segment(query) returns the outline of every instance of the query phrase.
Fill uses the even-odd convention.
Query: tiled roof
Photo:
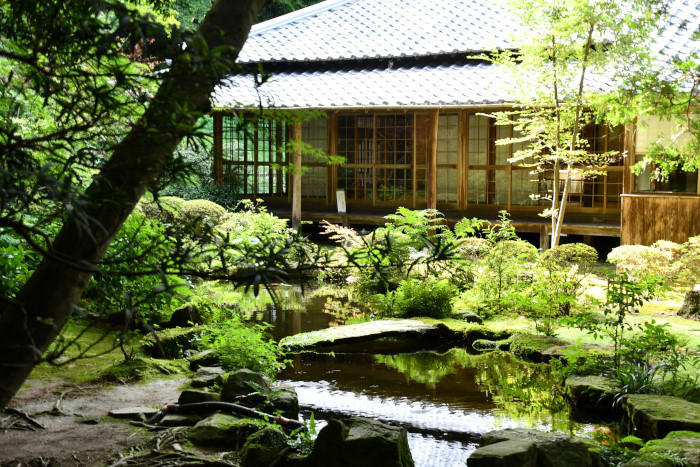
[[[509,14],[495,6],[495,0],[327,0],[318,4],[254,26],[239,57],[239,63],[266,62],[266,69],[278,69],[267,83],[257,89],[251,76],[234,75],[216,88],[211,100],[214,108],[237,108],[262,105],[269,108],[338,108],[452,106],[502,104],[514,101],[507,89],[513,87],[495,66],[465,59],[470,52],[509,48],[515,46],[508,38],[516,36],[522,26]],[[675,0],[670,6],[671,20],[652,44],[652,53],[661,53],[660,65],[667,64],[672,57],[687,57],[699,51],[700,6],[696,0]],[[595,87],[602,89],[610,84],[601,74],[589,73]],[[396,68],[389,65],[392,59],[397,62]]]
[[[215,108],[237,108],[262,105],[267,108],[328,108],[452,106],[497,104],[508,102],[508,84],[495,65],[476,63],[467,65],[433,66],[387,69],[369,69],[274,74],[270,80],[256,90],[251,76],[239,75],[229,78],[217,88],[212,99]]]
[[[421,56],[458,52],[494,50],[513,46],[508,38],[521,27],[514,17],[498,7],[494,0],[328,0],[312,6],[254,26],[239,56],[239,62],[291,62],[371,58]]]
[[[690,57],[691,55],[700,53],[700,4],[695,0],[677,0],[670,5],[670,17],[665,28],[661,32],[653,42],[652,49],[652,54],[660,54],[667,59],[677,57],[682,59]]]

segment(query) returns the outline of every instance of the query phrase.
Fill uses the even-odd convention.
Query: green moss
[[[662,456],[667,460],[671,455],[677,459],[688,457],[692,452],[696,456],[700,449],[700,433],[698,432],[683,430],[685,431],[675,431],[668,434],[665,438],[661,439],[651,440],[640,450],[641,458],[650,458],[652,455],[657,457]]]
[[[510,345],[510,350],[517,355],[530,359],[531,358],[540,357],[544,351],[554,346],[563,344],[565,343],[556,337],[518,333],[514,335],[513,334]]]
[[[68,384],[81,384],[94,381],[99,378],[101,370],[123,360],[123,355],[119,348],[114,347],[116,333],[108,332],[107,336],[97,343],[106,331],[101,328],[91,327],[84,331],[85,324],[78,320],[70,320],[60,334],[67,342],[84,332],[78,341],[80,347],[74,345],[69,347],[62,356],[61,360],[77,357],[82,349],[88,345],[97,342],[90,350],[88,355],[97,355],[91,358],[83,358],[63,364],[55,365],[44,362],[36,365],[29,377],[28,385],[32,379],[43,379],[56,378],[61,379]],[[139,345],[139,340],[135,339],[132,343],[133,347]]]
[[[142,347],[145,353],[156,358],[177,358],[182,355],[182,351],[196,347],[196,342],[203,330],[202,326],[195,326],[193,327],[180,327],[168,329],[151,333],[143,339]]]
[[[188,362],[184,360],[172,360],[160,359],[138,356],[130,360],[117,363],[103,370],[100,375],[99,379],[110,382],[139,381],[144,381],[156,378],[162,378],[171,375],[185,373],[189,373],[188,366]]]

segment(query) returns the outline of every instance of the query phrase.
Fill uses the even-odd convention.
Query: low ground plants
[[[226,369],[231,370],[246,368],[274,377],[286,364],[282,359],[283,353],[278,344],[269,338],[266,332],[267,326],[253,323],[244,323],[239,317],[234,315],[220,324],[209,326],[202,336],[201,344],[203,348],[213,349]]]
[[[396,290],[375,296],[375,301],[378,305],[382,315],[407,318],[419,316],[423,317],[442,318],[450,316],[452,309],[452,304],[457,292],[448,280],[429,277],[424,279],[407,279],[401,282]]]

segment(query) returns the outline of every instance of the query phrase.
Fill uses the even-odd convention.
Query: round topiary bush
[[[591,246],[581,243],[571,243],[557,246],[542,253],[542,260],[546,263],[550,263],[561,267],[577,265],[580,270],[589,270],[598,262],[598,255],[596,250]]]
[[[150,219],[153,219],[163,223],[171,224],[175,222],[178,217],[180,211],[186,203],[185,199],[171,196],[164,196],[155,201],[141,201],[138,206],[141,212]]]
[[[196,219],[200,219],[210,225],[214,226],[219,224],[227,213],[226,209],[216,203],[206,200],[199,199],[195,200],[185,201],[184,204],[179,211],[179,218],[185,221],[192,221]]]

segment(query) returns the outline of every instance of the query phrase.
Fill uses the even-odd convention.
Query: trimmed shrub
[[[138,206],[141,212],[147,217],[162,223],[173,224],[177,219],[180,211],[187,201],[177,197],[168,196],[164,196],[159,198],[157,202],[153,201],[141,201]]]
[[[538,249],[528,242],[519,239],[517,240],[505,240],[498,242],[494,248],[502,247],[502,252],[515,256],[524,261],[534,261],[538,255]]]
[[[192,221],[196,219],[200,219],[204,222],[211,226],[215,226],[219,224],[227,213],[226,209],[219,205],[211,201],[201,199],[195,200],[185,201],[179,212],[179,219],[186,221]]]
[[[609,254],[607,260],[616,265],[618,271],[623,271],[632,275],[647,274],[669,277],[672,273],[669,268],[673,261],[672,255],[667,251],[662,251],[650,246],[640,245],[623,245],[613,249]]]
[[[546,251],[542,255],[542,260],[546,263],[562,267],[577,265],[579,270],[589,270],[598,262],[598,256],[596,250],[591,246],[580,243],[562,244]]]
[[[696,236],[681,244],[664,240],[657,241],[652,246],[636,245],[623,245],[612,250],[608,257],[608,261],[616,265],[618,270],[627,272],[632,275],[643,274],[660,276],[673,283],[680,286],[692,286],[700,281],[700,236]]]

